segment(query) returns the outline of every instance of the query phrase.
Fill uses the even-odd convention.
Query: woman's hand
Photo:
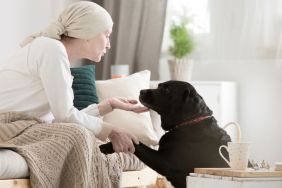
[[[139,104],[138,104],[137,100],[132,99],[116,98],[112,98],[108,100],[113,109],[120,109],[128,111],[132,111],[138,113],[147,112],[149,109],[146,107]]]
[[[129,153],[127,152],[134,153],[135,151],[134,143],[135,144],[139,144],[139,143],[138,139],[134,136],[130,134],[117,129],[113,129],[110,134],[109,137],[111,139],[113,146],[114,151],[117,152],[124,152]]]

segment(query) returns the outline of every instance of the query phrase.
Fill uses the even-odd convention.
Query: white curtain
[[[209,0],[207,10],[209,13],[209,31],[198,35],[195,32],[195,36],[199,45],[195,54],[195,58],[212,61],[239,60],[252,60],[263,59],[267,60],[274,59],[281,59],[282,55],[282,0]]]

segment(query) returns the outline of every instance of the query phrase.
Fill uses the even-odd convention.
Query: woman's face
[[[112,31],[112,29],[107,29],[107,30],[99,34],[93,38],[88,40],[87,39],[84,46],[83,46],[85,54],[85,58],[86,58],[95,62],[99,62],[101,59],[101,57],[105,55],[106,51],[106,50],[110,48],[110,42],[109,38]]]

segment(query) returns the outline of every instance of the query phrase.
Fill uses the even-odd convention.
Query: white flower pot
[[[194,63],[192,59],[178,59],[176,60],[169,60],[168,62],[170,71],[171,79],[174,80],[186,81],[187,82],[191,81],[192,75],[193,63]]]

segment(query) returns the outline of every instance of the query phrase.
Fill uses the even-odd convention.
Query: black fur
[[[227,142],[231,141],[229,135],[221,128],[217,124],[217,122],[212,115],[212,111],[208,108],[203,99],[197,92],[193,86],[187,82],[177,81],[168,81],[158,85],[158,89],[153,89],[141,90],[139,98],[142,104],[154,110],[160,114],[162,123],[161,126],[167,132],[161,137],[158,150],[154,150],[141,143],[139,145],[135,145],[135,155],[147,165],[162,175],[163,175],[177,188],[186,188],[186,176],[196,168],[205,167],[227,167],[227,165],[219,155],[218,150],[221,145],[227,145]],[[111,143],[100,146],[101,152],[108,153],[113,152]],[[207,116],[211,116],[201,121],[186,126],[184,122],[188,122],[199,117],[205,117]],[[223,154],[227,157],[227,152]]]

